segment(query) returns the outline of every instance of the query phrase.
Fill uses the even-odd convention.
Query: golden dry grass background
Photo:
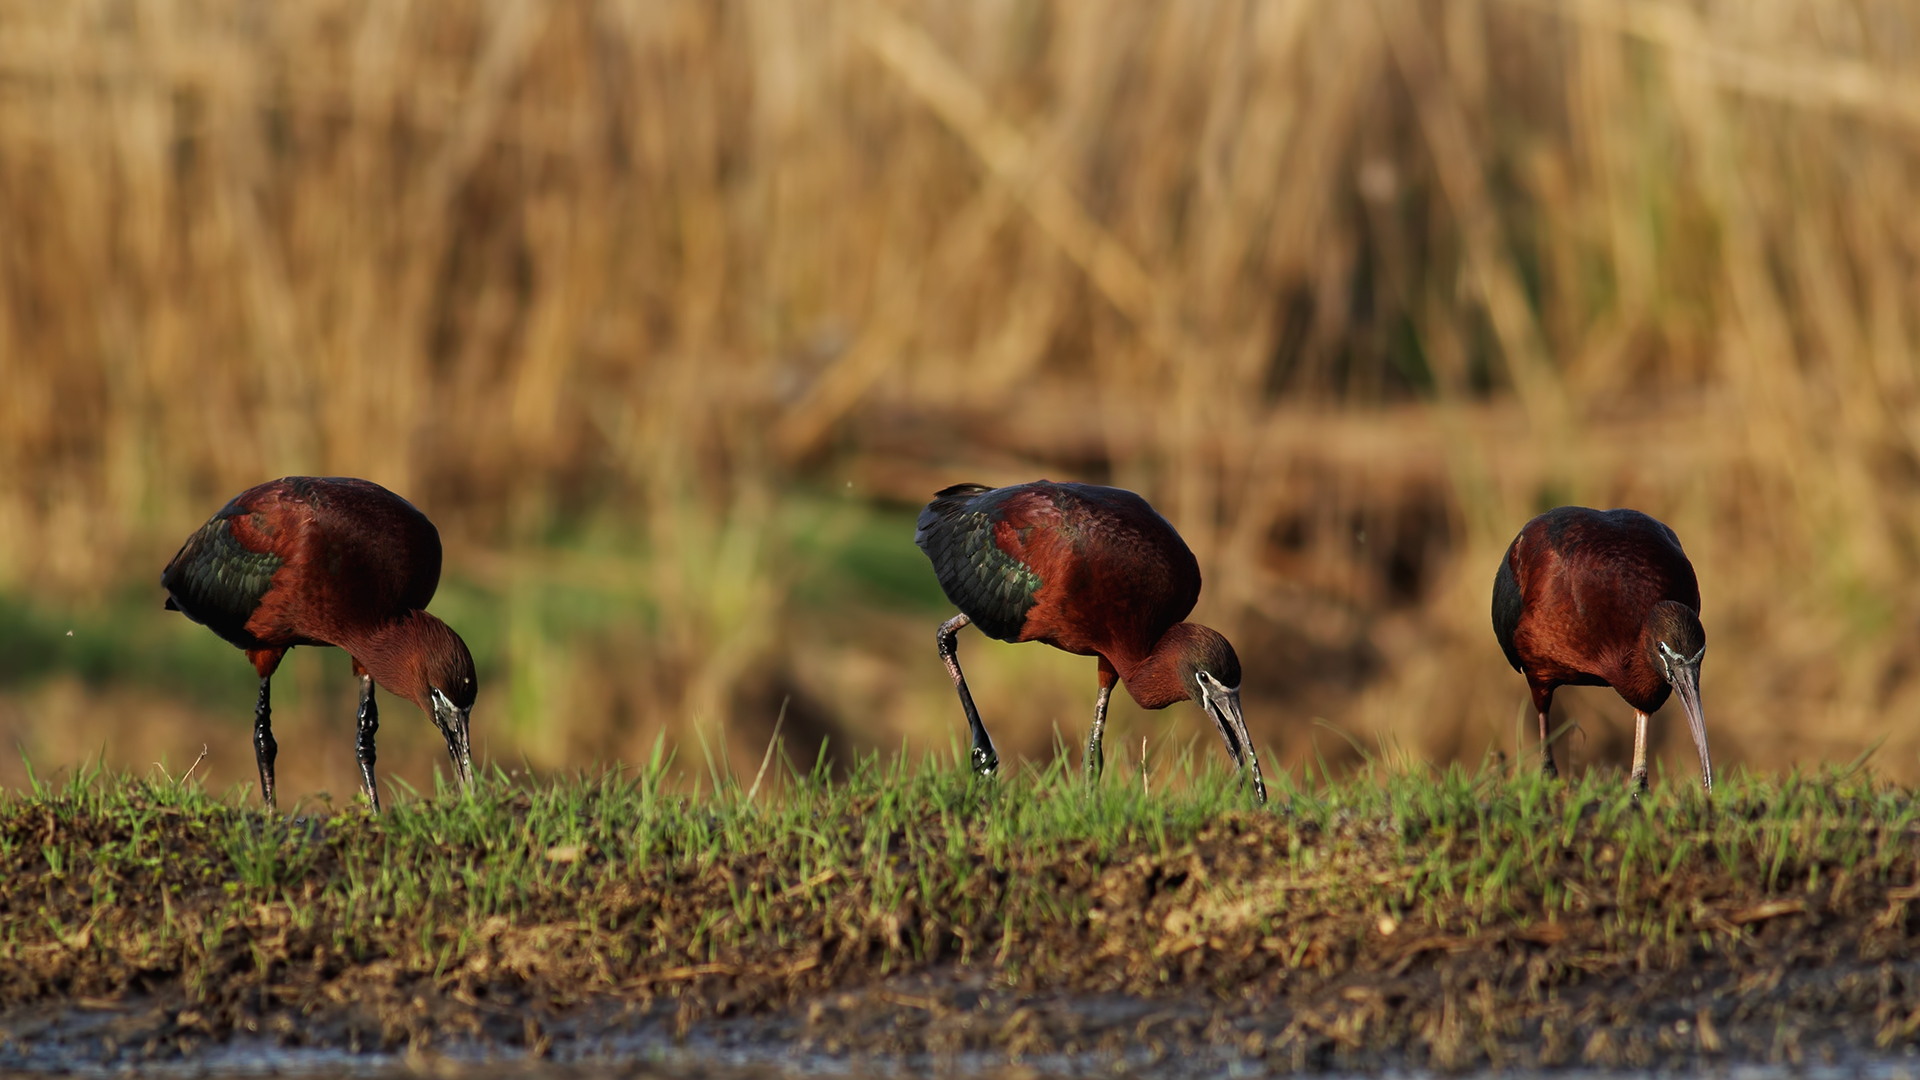
[[[1241,645],[1253,725],[1292,764],[1350,753],[1341,737],[1434,761],[1512,748],[1525,687],[1498,654],[1486,613],[1494,563],[1521,522],[1557,502],[1638,506],[1676,527],[1703,578],[1708,723],[1720,760],[1768,768],[1877,751],[1887,774],[1919,777],[1920,213],[1920,5],[1910,2],[1566,0],[879,3],[842,0],[245,3],[241,0],[0,1],[0,592],[41,613],[34,632],[160,597],[152,582],[176,543],[233,492],[293,472],[365,475],[409,496],[441,525],[458,628],[486,645],[477,737],[494,759],[556,769],[644,756],[662,731],[684,756],[751,772],[786,699],[800,758],[816,747],[946,749],[960,720],[930,643],[937,606],[880,603],[828,583],[807,600],[808,550],[874,565],[911,557],[911,507],[954,480],[1091,479],[1141,490],[1183,530],[1208,580],[1198,615]],[[42,766],[191,760],[206,740],[216,780],[246,781],[247,670],[236,652],[224,704],[61,663],[6,675],[0,726]],[[965,636],[961,650],[1002,747],[1035,756],[1081,737],[1094,679],[1090,662]],[[352,790],[346,661],[318,656],[282,675],[283,772],[295,787]],[[1610,693],[1567,693],[1578,760],[1619,763],[1629,713]],[[438,751],[407,705],[389,704],[382,762],[422,784]],[[1115,738],[1201,736],[1197,713],[1120,714]],[[175,618],[140,640],[164,640],[206,632]]]

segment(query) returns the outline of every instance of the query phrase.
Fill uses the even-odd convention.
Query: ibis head
[[[1705,649],[1704,630],[1694,610],[1676,601],[1663,601],[1652,606],[1646,621],[1641,642],[1655,671],[1659,671],[1680,700],[1699,756],[1704,784],[1711,789],[1711,767],[1699,687],[1699,675]]]
[[[1243,724],[1239,698],[1242,675],[1240,662],[1232,646],[1224,636],[1209,627],[1192,623],[1181,623],[1169,631],[1169,636],[1179,636],[1176,669],[1189,698],[1203,709],[1225,734],[1239,730]],[[1233,751],[1238,741],[1233,735],[1227,734],[1229,749]],[[1236,763],[1241,755],[1234,753]]]
[[[471,787],[473,780],[470,745],[470,717],[477,695],[477,679],[471,654],[462,639],[442,622],[447,641],[426,658],[428,693],[430,704],[429,715],[445,739],[453,766],[464,785]]]
[[[1265,789],[1241,707],[1240,695],[1242,671],[1236,652],[1223,634],[1198,623],[1182,622],[1169,629],[1154,651],[1154,658],[1169,657],[1186,696],[1200,706],[1216,726],[1234,763],[1250,775],[1256,797],[1265,802]],[[1155,662],[1151,657],[1137,684],[1130,687],[1140,704],[1152,708],[1168,703],[1151,699],[1151,670]]]
[[[414,611],[366,640],[356,655],[381,684],[418,705],[444,737],[455,772],[464,785],[472,786],[469,718],[477,696],[478,683],[472,656],[463,639],[443,621],[425,611]]]

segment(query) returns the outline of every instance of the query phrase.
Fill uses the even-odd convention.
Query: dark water
[[[604,1028],[585,1038],[558,1031],[545,1056],[537,1059],[515,1050],[453,1046],[429,1052],[353,1052],[341,1048],[288,1047],[273,1039],[247,1035],[166,1060],[138,1060],[114,1039],[129,1015],[76,1010],[39,1028],[33,1039],[0,1042],[0,1077],[36,1075],[175,1077],[436,1077],[511,1080],[542,1080],[658,1077],[679,1080],[759,1080],[763,1078],[944,1076],[1038,1080],[1045,1077],[1253,1078],[1285,1074],[1262,1061],[1227,1052],[1159,1053],[1140,1047],[1120,1053],[1039,1054],[1012,1059],[1004,1053],[963,1053],[955,1055],[831,1053],[797,1043],[769,1041],[720,1028],[693,1033],[676,1043],[659,1018],[645,1018],[630,1029]],[[1509,1070],[1444,1074],[1425,1069],[1386,1068],[1375,1073],[1320,1073],[1332,1077],[1369,1075],[1408,1079],[1464,1076],[1476,1080],[1552,1077],[1556,1080],[1612,1080],[1648,1076],[1720,1078],[1730,1080],[1920,1080],[1920,1057],[1862,1055],[1858,1059],[1808,1065],[1704,1062],[1692,1068]]]

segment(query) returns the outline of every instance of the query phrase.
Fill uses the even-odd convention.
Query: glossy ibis
[[[1142,707],[1155,710],[1188,698],[1201,705],[1218,729],[1234,762],[1250,772],[1256,797],[1265,802],[1265,788],[1240,706],[1241,667],[1226,637],[1205,626],[1182,621],[1196,605],[1202,583],[1197,561],[1173,527],[1136,493],[1108,487],[1039,481],[996,489],[966,483],[941,490],[919,516],[914,539],[931,560],[944,593],[961,611],[938,628],[937,646],[958,693],[971,730],[973,768],[984,776],[997,769],[997,755],[969,692],[956,655],[956,632],[971,622],[988,636],[1010,642],[1041,641],[1071,653],[1099,657],[1099,688],[1085,762],[1088,778],[1097,778],[1102,765],[1102,731],[1113,686],[1119,679]]]
[[[463,640],[441,620],[423,610],[435,592],[443,559],[437,528],[406,500],[369,481],[349,478],[288,477],[256,486],[236,496],[189,538],[161,574],[169,610],[177,610],[246,651],[260,678],[253,739],[265,803],[274,806],[276,744],[270,728],[270,679],[287,651],[297,645],[335,645],[349,652],[360,691],[356,748],[364,794],[377,811],[379,803],[374,776],[377,711],[374,684],[416,703],[440,729],[461,782],[472,785],[468,719],[478,690],[473,660]]]
[[[1648,718],[1677,690],[1697,748],[1704,785],[1711,791],[1712,774],[1698,685],[1705,644],[1699,617],[1700,595],[1695,573],[1673,530],[1646,514],[1628,509],[1601,511],[1569,505],[1530,520],[1511,544],[1496,574],[1492,604],[1493,625],[1507,659],[1527,679],[1540,726],[1545,774],[1556,775],[1547,726],[1553,692],[1561,685],[1611,685],[1635,711],[1635,745],[1630,783],[1637,793],[1646,789],[1646,735]]]

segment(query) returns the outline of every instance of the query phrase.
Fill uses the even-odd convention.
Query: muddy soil
[[[0,1018],[0,1070],[42,1072],[261,1073],[293,1070],[331,1073],[592,1074],[752,1077],[786,1072],[995,1074],[1011,1069],[1054,1075],[1242,1076],[1297,1072],[1548,1070],[1564,1067],[1713,1073],[1735,1064],[1814,1068],[1920,1075],[1915,1043],[1884,1040],[1890,994],[1920,980],[1920,966],[1906,963],[1753,966],[1710,962],[1679,969],[1590,978],[1530,1001],[1479,977],[1498,945],[1462,942],[1410,951],[1428,962],[1348,975],[1275,998],[1182,993],[1151,996],[1028,991],[996,985],[980,971],[950,965],[737,1015],[723,1015],[724,992],[628,1001],[598,1000],[560,1009],[531,998],[472,1005],[450,1000],[414,1002],[424,1022],[462,1033],[443,1039],[395,1040],[375,1008],[278,1005],[268,997],[217,1038],[203,1035],[183,995],[140,995],[113,1001],[54,1002],[12,1010]]]
[[[1561,1069],[1902,1068],[1920,1046],[1920,809],[1906,793],[1832,786],[1732,791],[1708,809],[1682,795],[1652,807],[1549,800],[1487,782],[1380,811],[1219,811],[1184,825],[1169,814],[1105,843],[1067,832],[997,847],[985,824],[928,804],[851,801],[755,844],[661,853],[633,847],[615,805],[569,809],[556,820],[593,822],[603,831],[568,847],[539,837],[540,809],[511,794],[463,835],[464,803],[430,819],[351,817],[272,832],[263,870],[258,819],[218,807],[18,803],[0,811],[0,1070],[210,1071],[500,1067],[537,1062],[583,1068],[1100,1073],[1187,1075]],[[709,811],[694,805],[672,836],[701,834]]]

